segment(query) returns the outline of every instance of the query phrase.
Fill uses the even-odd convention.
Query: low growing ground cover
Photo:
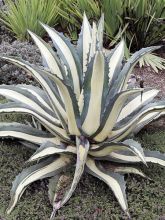
[[[49,202],[47,194],[47,181],[38,181],[33,184],[27,189],[22,198],[12,213],[8,216],[4,213],[7,207],[10,199],[10,191],[12,182],[14,178],[22,169],[24,163],[34,151],[28,150],[16,141],[10,140],[5,140],[0,142],[0,154],[1,158],[0,163],[0,190],[1,194],[0,201],[0,220],[24,220],[22,219],[30,220],[45,220],[49,218],[52,207]],[[107,186],[102,182],[95,178],[85,174],[79,184],[73,196],[65,207],[59,211],[56,219],[64,219],[68,220],[77,219],[109,219],[110,215],[112,220],[127,219],[123,214],[114,196]],[[136,175],[130,175],[126,176],[127,180],[127,191],[129,208],[132,219],[143,219],[147,220],[164,219],[165,207],[165,194],[164,190],[165,186],[165,172],[162,167],[155,165],[149,165],[149,169],[142,166],[142,170],[153,180],[144,179]],[[165,130],[155,132],[144,130],[135,138],[143,144],[144,148],[165,152]],[[10,121],[12,117],[16,117],[13,113],[10,117],[4,116],[6,120]],[[23,121],[25,117],[19,116],[19,120]],[[0,119],[4,121],[4,117]]]

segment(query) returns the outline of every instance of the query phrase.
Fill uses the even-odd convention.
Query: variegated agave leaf
[[[29,31],[29,33],[40,50],[46,68],[37,67],[16,57],[1,56],[0,58],[17,66],[23,69],[34,77],[42,88],[24,85],[11,86],[3,85],[0,86],[0,95],[5,96],[10,102],[0,105],[0,113],[24,113],[32,116],[35,126],[33,127],[29,124],[21,124],[14,122],[0,124],[0,137],[10,137],[19,139],[24,142],[26,146],[37,149],[27,162],[39,162],[36,164],[26,169],[15,179],[11,193],[11,202],[7,213],[11,212],[14,207],[28,185],[37,180],[49,177],[53,177],[49,186],[49,193],[53,207],[52,219],[58,209],[62,207],[69,199],[72,195],[82,175],[85,171],[97,177],[103,181],[111,188],[124,212],[129,216],[128,208],[125,191],[124,173],[135,173],[145,177],[145,176],[138,168],[133,166],[136,163],[143,163],[152,162],[165,166],[165,156],[157,152],[151,152],[143,149],[139,142],[125,138],[132,132],[136,132],[148,123],[165,114],[165,101],[151,103],[158,92],[156,89],[128,88],[128,82],[132,69],[142,56],[160,47],[144,48],[137,52],[126,62],[124,59],[124,43],[123,39],[107,56],[103,47],[103,28],[104,18],[103,14],[98,24],[94,22],[92,28],[84,12],[83,23],[77,46],[73,45],[65,36],[46,25],[41,23],[41,24],[52,40],[54,49],[35,34]],[[64,171],[64,168],[75,164],[76,160],[75,172],[72,180],[63,191],[63,196],[58,197],[58,192],[54,191],[56,185],[61,185],[61,178],[59,172]],[[106,168],[103,164],[105,160],[109,162]],[[61,199],[56,201],[57,197]],[[55,175],[59,175],[56,179]]]

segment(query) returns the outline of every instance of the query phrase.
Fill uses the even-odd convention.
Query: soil
[[[157,89],[160,91],[157,96],[156,99],[157,101],[164,100],[165,100],[165,70],[162,70],[157,73],[151,68],[146,66],[146,67],[141,68],[137,67],[135,68],[133,73],[134,73],[136,77],[140,77],[143,81],[144,79],[144,88],[150,87],[153,88]],[[143,128],[143,130],[147,130],[149,132],[155,130],[165,130],[165,117],[162,117],[157,120],[152,122]],[[160,55],[163,57],[165,57],[165,53]]]
[[[137,67],[135,68],[133,73],[138,77],[140,77],[144,82],[144,88],[147,87],[151,87],[159,90],[158,96],[156,98],[159,100],[161,100],[165,98],[165,70],[162,70],[157,73],[150,67],[146,67],[148,66],[141,68]],[[165,57],[165,54],[162,56]]]

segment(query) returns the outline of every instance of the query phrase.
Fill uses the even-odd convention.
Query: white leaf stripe
[[[56,55],[52,48],[44,41],[43,42],[42,38],[38,37],[37,35],[30,31],[28,31],[31,36],[38,47],[48,66],[52,74],[54,74],[61,78],[63,78],[63,76],[58,64],[57,56]]]
[[[139,158],[138,157],[133,155],[130,152],[126,151],[128,152],[121,151],[123,152],[116,152],[110,153],[109,157],[105,157],[105,160],[108,160],[116,162],[125,163],[134,163],[141,162]],[[165,166],[165,154],[161,153],[157,151],[153,151],[145,150],[144,153],[146,162],[148,162],[155,163],[160,165]]]
[[[28,85],[22,84],[24,85],[17,85],[17,87],[19,87],[23,89],[28,91],[29,92],[34,96],[35,96],[40,103],[50,110],[53,110],[50,102],[49,101],[48,97],[44,90],[40,89],[39,87]]]
[[[15,100],[18,102],[20,102],[27,105],[28,106],[33,109],[37,112],[43,114],[43,115],[54,123],[56,124],[54,125],[60,126],[60,121],[55,118],[56,117],[53,112],[48,109],[47,109],[39,103],[38,104],[38,100],[36,100],[35,96],[31,96],[31,92],[30,94],[29,92],[17,87],[18,86],[10,86],[6,85],[8,86],[0,86],[0,94],[8,98],[8,99]]]
[[[55,144],[59,144],[60,143],[59,139],[58,139],[51,134],[52,133],[47,133],[45,132],[23,124],[17,123],[1,123],[0,126],[0,137],[9,137],[18,138],[27,141],[29,141],[36,144],[42,144],[46,141],[50,141]]]
[[[118,127],[124,128],[125,126],[129,126],[129,122],[130,123],[135,120],[139,117],[143,116],[144,117],[151,113],[155,112],[154,111],[158,113],[159,112],[163,112],[165,107],[165,101],[158,101],[160,102],[156,102],[150,103],[146,105],[142,108],[141,107],[140,111],[135,111],[131,113],[133,114],[131,114],[116,124],[114,129],[115,131],[115,128],[120,128]]]
[[[99,128],[93,136],[94,136],[94,140],[100,142],[104,140],[106,138],[113,128],[114,124],[115,124],[121,110],[123,105],[129,96],[140,92],[141,91],[143,90],[139,89],[134,89],[132,90],[127,90],[120,93],[116,95],[113,99],[108,105],[106,108],[106,109],[101,122],[101,126]]]
[[[55,176],[53,175],[57,174],[65,167],[70,163],[70,158],[63,155],[60,155],[62,156],[47,159],[47,160],[38,164],[25,169],[18,175],[13,183],[13,186],[11,192],[11,201],[8,209],[7,211],[8,215],[13,209],[27,187],[28,185],[37,180],[42,179],[48,177]]]
[[[82,75],[80,61],[78,56],[74,47],[69,41],[69,40],[65,38],[62,34],[60,34],[52,28],[49,27],[49,26],[42,24],[42,25],[47,32],[51,38],[54,44],[54,45],[58,52],[65,65],[66,65],[69,70],[70,71],[73,82],[74,90],[75,93],[77,98],[79,97],[81,88],[81,79]]]
[[[87,159],[88,152],[90,145],[88,141],[88,140],[83,137],[78,138],[78,136],[76,140],[77,153],[77,157],[76,168],[72,184],[70,189],[66,194],[62,200],[61,203],[60,207],[62,207],[70,198],[75,190],[80,179],[84,171],[84,167],[86,162],[86,157]]]
[[[97,46],[98,50],[102,51],[103,49],[103,36],[104,32],[103,34],[104,28],[104,14],[102,13],[101,17],[98,23],[97,39],[98,45]]]
[[[136,174],[141,176],[145,178],[148,178],[141,170],[135,167],[127,165],[116,165],[118,164],[113,165],[109,164],[105,167],[109,170],[110,168],[110,171],[117,173],[124,174],[131,174],[129,173],[134,174]]]
[[[116,70],[120,67],[121,67],[122,62],[124,54],[124,40],[122,40],[115,48],[112,55],[111,56],[109,60],[109,83],[110,83],[113,77],[116,72]]]
[[[127,83],[129,78],[132,71],[132,70],[140,58],[144,56],[144,55],[160,48],[160,46],[153,46],[151,47],[143,48],[140,50],[136,52],[130,57],[128,61],[124,66],[122,70],[119,75],[120,83],[121,81],[120,85],[122,85],[121,87],[121,91],[127,89]]]
[[[142,48],[142,49],[134,53],[125,64],[122,69],[119,73],[120,74],[115,74],[111,82],[109,95],[113,96],[118,93],[127,89],[127,86],[128,80],[133,69],[136,64],[140,58],[144,56],[147,53],[153,52],[152,51],[161,48],[158,46],[154,46],[152,47]]]
[[[126,199],[125,190],[125,184],[124,177],[118,174],[117,174],[110,172],[105,172],[105,170],[101,169],[97,166],[95,161],[92,159],[88,157],[86,164],[87,170],[90,174],[102,180],[103,181],[111,188],[123,210],[128,214],[128,207]]]
[[[142,101],[141,98],[141,94],[136,96],[132,99],[125,105],[120,113],[119,118],[118,116],[117,122],[121,121],[123,119],[129,115],[133,112],[137,110],[141,107],[142,107],[149,102],[157,95],[159,91],[157,90],[152,89],[154,90],[152,90],[148,89],[145,91],[144,89],[143,94]]]
[[[70,86],[69,87],[66,83],[56,76],[52,76],[52,79],[55,81],[59,88],[64,101],[65,107],[67,113],[68,121],[68,125],[69,133],[72,135],[80,135],[79,126],[80,128],[80,118],[79,109],[75,94],[74,95],[73,91]]]
[[[138,123],[139,122],[145,117],[149,114],[156,112],[156,113],[161,112],[161,113],[165,111],[165,103],[163,102],[158,102],[160,103],[155,103],[149,104],[146,106],[139,112],[135,115],[131,115],[124,119],[116,125],[116,126],[113,130],[108,136],[110,140],[119,141],[126,137],[130,132],[134,130],[134,129]]]
[[[157,151],[144,150],[146,151],[144,151],[145,157],[147,162],[155,163],[160,165],[165,166],[165,153],[161,153]]]
[[[29,108],[29,107],[20,103],[6,103],[8,104],[4,104],[0,105],[0,113],[10,113],[12,112],[25,113],[29,114],[33,116],[38,120],[40,121],[40,123],[50,131],[50,133],[54,134],[65,140],[70,140],[65,130],[61,128],[56,126],[49,121],[49,120],[44,118],[44,116],[40,114],[40,115],[33,110]]]
[[[78,102],[78,104],[80,115],[81,115],[84,105],[84,89],[82,89],[81,92]]]
[[[163,113],[159,112],[153,112],[148,114],[143,118],[141,119],[143,120],[141,120],[137,123],[135,128],[133,129],[133,133],[135,134],[139,132],[144,126],[148,124],[154,120],[155,120],[160,117],[164,114],[165,114],[165,111],[164,113],[162,112]]]
[[[93,66],[90,83],[90,88],[87,88],[90,90],[90,94],[88,110],[84,121],[82,125],[82,128],[84,132],[88,135],[92,135],[98,128],[100,126],[101,112],[103,94],[105,77],[104,70],[105,70],[104,57],[102,52],[96,52],[95,58],[94,61]]]
[[[67,145],[67,146],[54,143],[48,140],[49,141],[44,142],[31,157],[29,160],[29,162],[32,161],[37,160],[41,158],[47,157],[51,155],[56,154],[67,153],[76,154],[76,146]]]
[[[94,55],[96,51],[97,41],[97,26],[95,22],[93,22],[92,29],[92,33],[91,38],[92,36],[90,50],[89,54],[89,58],[88,62],[90,62]]]
[[[77,44],[77,50],[80,58],[81,58],[83,69],[83,73],[85,73],[87,69],[88,57],[90,48],[91,40],[91,27],[84,11],[83,22],[81,30]]]
[[[102,159],[101,158],[106,156],[113,152],[121,151],[122,150],[126,150],[131,152],[135,155],[139,157],[142,162],[146,165],[146,163],[144,155],[143,149],[139,143],[131,139],[128,139],[123,142],[119,142],[117,143],[113,142],[107,143],[109,142],[105,142],[99,146],[100,145],[91,145],[91,147],[89,153],[92,156],[98,159]]]
[[[51,102],[53,109],[55,108],[55,110],[56,114],[58,109],[58,113],[57,115],[61,121],[62,119],[66,121],[67,121],[67,116],[65,111],[63,107],[60,98],[59,100],[59,95],[58,95],[56,90],[55,89],[53,84],[52,86],[52,82],[42,70],[37,69],[33,66],[26,62],[22,60],[17,59],[12,57],[3,57],[5,56],[1,57],[1,58],[10,62],[22,68],[26,71],[33,75],[34,77],[41,85],[46,92]],[[60,116],[59,114],[60,112]]]
[[[140,143],[132,139],[127,139],[122,142],[122,143],[129,146],[130,148],[130,152],[132,151],[135,155],[139,157],[142,162],[146,165],[147,165],[146,162],[144,154],[144,152],[143,148],[142,148]]]

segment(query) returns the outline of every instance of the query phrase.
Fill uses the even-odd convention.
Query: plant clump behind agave
[[[110,187],[124,212],[129,215],[125,191],[124,173],[135,173],[145,177],[143,173],[132,165],[142,162],[143,163],[152,162],[165,166],[165,155],[155,151],[144,150],[139,143],[131,139],[125,139],[129,134],[138,130],[151,121],[157,118],[163,114],[165,110],[165,101],[150,103],[159,92],[154,89],[131,88],[128,82],[132,69],[141,57],[160,47],[151,47],[142,49],[134,54],[126,63],[123,62],[124,52],[124,43],[122,40],[107,56],[103,47],[103,28],[104,18],[102,16],[97,26],[94,22],[92,27],[91,27],[84,13],[83,23],[77,46],[74,46],[65,36],[46,25],[41,24],[47,32],[52,40],[55,49],[53,49],[39,37],[33,33],[29,31],[29,33],[40,50],[43,60],[45,68],[37,67],[29,63],[14,57],[1,56],[1,58],[20,67],[32,75],[40,84],[42,88],[26,85],[9,86],[5,85],[0,85],[0,94],[8,98],[9,102],[0,105],[0,113],[6,113],[15,112],[29,114],[33,116],[45,129],[41,129],[14,122],[0,124],[0,137],[13,137],[18,138],[26,142],[31,142],[36,151],[31,157],[28,162],[32,162],[36,161],[37,163],[23,170],[15,179],[11,192],[11,201],[7,212],[10,213],[28,185],[37,180],[52,176],[49,187],[49,192],[53,208],[52,219],[55,212],[67,202],[73,193],[84,171],[102,180]],[[64,178],[67,183],[68,179],[60,175],[61,171],[74,165],[75,158],[76,162],[75,173],[71,184],[66,188],[66,192],[59,199],[59,189],[55,194],[51,187],[59,186]],[[107,161],[109,169],[105,168],[103,161]]]

